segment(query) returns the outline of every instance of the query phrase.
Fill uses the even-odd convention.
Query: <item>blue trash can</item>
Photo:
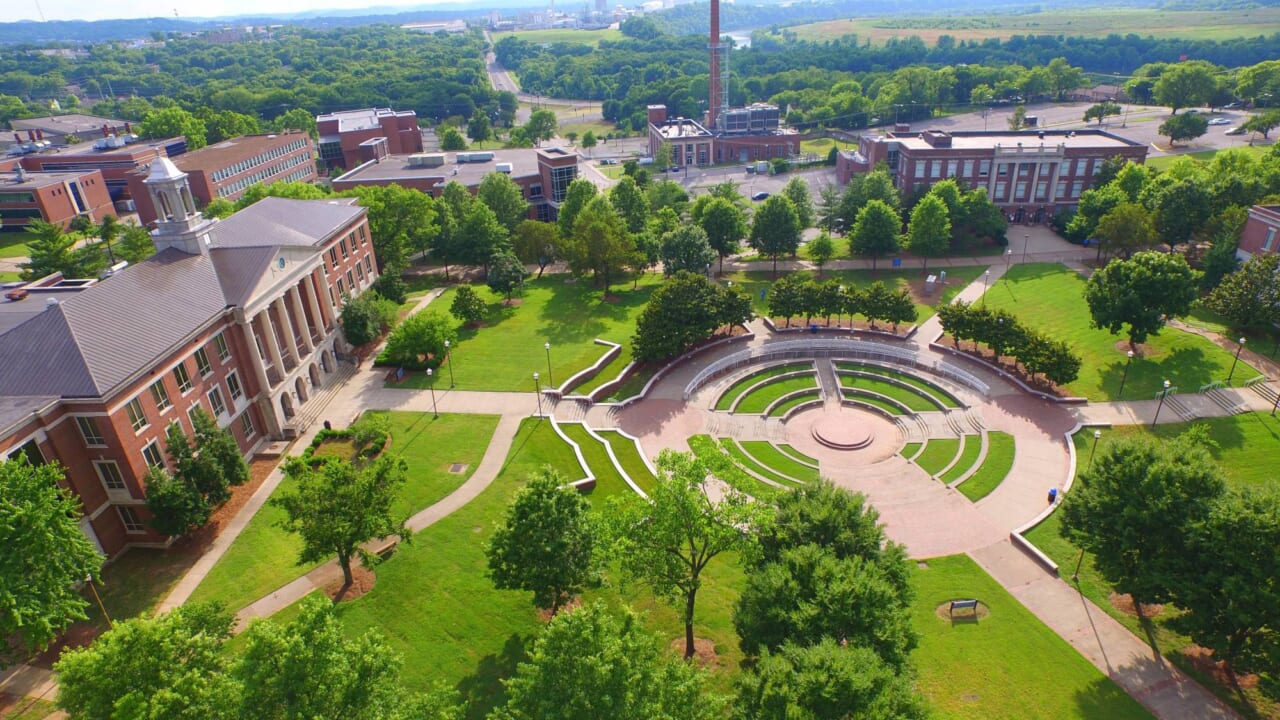
[[[901,258],[893,258],[892,263],[892,267],[896,268],[900,268],[902,263]]]

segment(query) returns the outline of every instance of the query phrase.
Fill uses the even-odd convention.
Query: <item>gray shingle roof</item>
[[[26,420],[34,413],[40,410],[59,398],[52,396],[18,396],[14,397],[0,397],[0,430],[6,430],[13,426]]]
[[[359,216],[365,209],[356,205],[353,198],[318,201],[268,197],[219,222],[210,232],[213,248],[299,245],[313,247]]]

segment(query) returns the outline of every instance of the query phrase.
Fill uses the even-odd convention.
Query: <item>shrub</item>
[[[457,338],[456,322],[449,316],[437,310],[425,310],[408,318],[393,331],[382,354],[377,359],[378,364],[387,364],[415,370],[438,367],[443,357],[445,341],[455,342]]]

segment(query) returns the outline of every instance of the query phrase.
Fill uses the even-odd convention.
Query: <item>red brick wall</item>
[[[324,283],[331,296],[335,310],[340,311],[343,292],[353,296],[369,286],[377,276],[377,264],[373,254],[372,241],[366,217],[362,216],[335,236],[321,254],[324,271]],[[345,258],[341,248],[344,240],[347,251]],[[342,291],[338,289],[338,280],[342,280]],[[361,271],[356,270],[357,265],[361,267]],[[368,258],[367,266],[364,258]]]

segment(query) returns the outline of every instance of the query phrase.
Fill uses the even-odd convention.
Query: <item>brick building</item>
[[[259,134],[236,137],[173,158],[174,165],[181,171],[187,173],[191,191],[198,207],[203,207],[216,198],[237,201],[249,186],[259,183],[267,185],[277,181],[313,182],[316,178],[314,154],[309,135],[299,132],[287,132],[278,134]],[[139,167],[128,175],[129,191],[135,203],[140,222],[148,226],[156,221],[157,214],[144,188],[150,164]]]
[[[1100,130],[1001,132],[997,131],[949,132],[930,130],[918,133],[899,132],[861,137],[858,151],[843,151],[837,154],[837,178],[844,185],[854,173],[866,173],[882,162],[887,165],[899,190],[906,195],[927,188],[943,178],[954,178],[967,187],[985,187],[992,202],[1011,215],[1014,222],[1047,222],[1057,211],[1075,206],[1106,160],[1117,155],[1138,163],[1145,161],[1147,146]]]
[[[96,224],[106,215],[115,213],[103,176],[99,170],[38,173],[27,172],[20,165],[0,176],[0,232],[22,232],[32,220],[42,219],[66,229],[74,217],[84,215]]]
[[[43,172],[69,172],[99,170],[112,200],[121,212],[133,211],[134,205],[128,183],[128,174],[147,164],[158,156],[174,158],[187,152],[186,138],[180,137],[157,140],[140,140],[133,134],[113,135],[67,147],[42,149],[22,155],[17,161],[28,171]]]
[[[523,190],[525,199],[531,204],[529,218],[547,221],[555,219],[559,205],[563,200],[569,184],[578,176],[578,155],[559,148],[538,148],[464,152],[382,156],[364,163],[334,180],[332,189],[340,191],[364,185],[399,185],[439,197],[448,181],[457,181],[475,193],[484,177],[493,172],[506,172]]]
[[[332,113],[317,116],[318,147],[320,160],[326,168],[353,168],[378,156],[419,153],[423,151],[422,137],[415,111],[395,111],[385,107]]]
[[[305,427],[304,409],[313,392],[337,379],[340,343],[338,313],[346,293],[359,294],[377,274],[365,210],[350,200],[306,201],[270,197],[220,222],[204,219],[197,210],[184,173],[163,157],[152,164],[145,189],[162,216],[153,234],[157,254],[101,282],[61,280],[37,284],[26,299],[6,302],[0,321],[0,455],[11,457],[22,451],[34,462],[56,461],[66,469],[66,484],[84,503],[83,529],[111,557],[131,546],[163,545],[169,541],[147,527],[144,480],[149,468],[168,464],[163,437],[174,422],[190,433],[192,410],[201,407],[234,435],[242,451],[251,456],[266,439],[292,437]]]
[[[10,128],[20,134],[16,141],[21,142],[21,136],[25,136],[30,140],[43,140],[55,144],[67,143],[69,137],[73,139],[88,140],[101,135],[105,129],[106,134],[126,134],[131,132],[128,121],[81,114],[66,114],[62,115],[34,118],[13,119],[9,121]]]
[[[797,134],[781,127],[778,107],[759,105],[724,110],[719,116],[720,129],[712,131],[696,120],[685,118],[668,118],[666,106],[652,104],[648,109],[649,136],[648,153],[655,158],[662,145],[669,145],[672,152],[672,164],[679,166],[693,165],[698,166],[735,162],[749,162],[796,155],[800,152],[800,139]]]
[[[1280,252],[1280,205],[1263,206],[1257,205],[1250,208],[1237,252],[1237,256],[1242,260],[1246,260],[1257,254],[1266,254]]]

